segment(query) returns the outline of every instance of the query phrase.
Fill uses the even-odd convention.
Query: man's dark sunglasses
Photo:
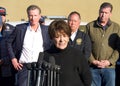
[[[4,14],[0,14],[0,16],[7,16]]]

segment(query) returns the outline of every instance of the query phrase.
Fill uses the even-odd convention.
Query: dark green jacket
[[[94,20],[96,21],[93,21],[87,24],[88,33],[92,42],[92,53],[90,59],[89,58],[90,63],[94,60],[110,60],[108,61],[112,64],[108,67],[110,68],[114,68],[115,66],[115,64],[119,56],[117,49],[118,45],[118,40],[120,36],[120,26],[116,23],[109,20],[109,21],[106,26],[104,30],[103,28],[100,24],[99,26],[98,20]]]

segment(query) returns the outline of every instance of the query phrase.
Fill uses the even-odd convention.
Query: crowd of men
[[[57,61],[57,64],[61,65],[60,84],[60,86],[80,86],[78,85],[85,86],[120,86],[120,81],[119,83],[120,75],[120,71],[119,73],[120,67],[119,57],[120,47],[120,25],[110,19],[112,14],[113,7],[111,3],[107,2],[103,2],[105,3],[102,3],[99,9],[99,14],[97,19],[88,23],[87,25],[82,26],[80,25],[81,21],[81,17],[79,12],[75,11],[70,12],[68,16],[67,21],[66,23],[61,20],[56,20],[51,23],[50,26],[46,26],[44,17],[41,16],[41,10],[39,6],[35,5],[30,5],[26,10],[28,18],[28,22],[20,24],[17,24],[15,27],[7,23],[6,22],[6,10],[4,7],[0,7],[0,86],[28,86],[28,70],[26,66],[26,64],[31,63],[38,62],[39,53],[42,52],[49,53],[49,54],[54,56],[56,61]],[[78,63],[80,62],[76,60],[76,64],[74,61],[68,60],[71,62],[67,62],[66,57],[72,57],[69,59],[73,58],[73,53],[75,59],[78,57],[77,55],[82,55],[80,56],[81,63]],[[69,46],[73,48],[69,48],[73,51],[69,56],[68,49],[70,49],[66,46]],[[59,59],[58,61],[59,55],[63,57],[65,58],[63,59]],[[86,64],[82,63],[82,61],[88,62]],[[87,68],[81,69],[82,66]],[[67,69],[71,70],[70,74]],[[78,54],[77,54],[78,51],[82,53]],[[79,67],[78,66],[78,65],[83,65]],[[70,35],[69,31],[71,31]],[[81,58],[85,58],[84,60]],[[70,27],[70,30],[66,30],[69,29]]]

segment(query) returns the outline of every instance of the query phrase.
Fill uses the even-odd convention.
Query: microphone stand
[[[47,73],[47,86],[51,86],[51,81],[50,83],[51,79],[51,71],[50,70],[51,66],[52,65],[48,64]]]
[[[42,69],[43,71],[42,66],[44,55],[44,54],[45,53],[41,52],[40,51],[37,63],[36,72],[37,70],[36,82],[35,86],[41,86],[41,85],[42,79],[41,81],[42,73]]]
[[[53,74],[53,78],[54,76],[53,81],[53,86],[56,86],[56,69],[54,69]]]
[[[34,62],[32,64],[32,80],[33,78],[32,83],[33,81],[32,85],[35,86],[36,78],[37,74],[36,76],[37,71],[36,70],[37,64],[38,63]]]
[[[41,78],[42,78],[41,81],[41,86],[44,86],[44,84],[46,77],[45,79],[46,75],[46,70],[43,70],[43,72]]]
[[[60,74],[60,66],[57,66],[56,71],[57,72],[56,75],[57,73],[56,78],[56,84],[57,82],[56,86],[59,86],[59,82]]]
[[[38,67],[37,69],[36,67],[37,73],[36,85],[34,86],[40,86],[41,84],[41,75],[42,71],[41,67]]]
[[[27,86],[30,86],[31,84],[31,76],[32,70],[31,72],[32,69],[31,64],[27,64],[26,66],[28,70],[27,82]]]
[[[54,73],[53,69],[51,69],[50,74],[51,78],[50,79],[50,86],[53,86],[53,79],[54,81],[53,74]]]

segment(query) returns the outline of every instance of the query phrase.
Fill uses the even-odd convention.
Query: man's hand
[[[110,64],[111,63],[107,60],[103,60],[99,61],[101,62],[101,68],[104,68],[109,66]]]
[[[104,68],[109,66],[110,64],[111,63],[107,60],[103,60],[99,61],[98,60],[94,60],[92,63],[99,68]]]
[[[12,63],[15,69],[17,70],[21,70],[23,66],[22,64],[18,62],[16,58],[13,58],[12,61]]]
[[[96,66],[98,66],[100,62],[101,61],[95,60],[91,63],[94,64]]]
[[[0,65],[4,64],[3,63],[3,62],[0,58]]]

